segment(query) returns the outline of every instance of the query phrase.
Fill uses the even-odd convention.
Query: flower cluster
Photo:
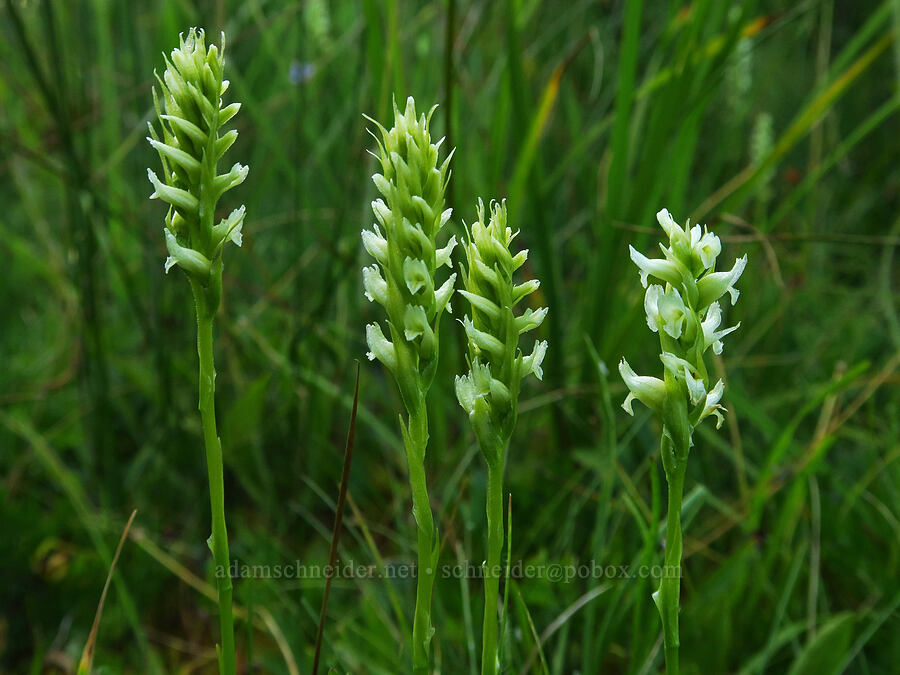
[[[461,406],[469,414],[481,447],[489,464],[501,458],[494,455],[503,451],[515,425],[520,381],[530,373],[542,379],[541,364],[547,349],[547,341],[537,341],[530,355],[524,356],[518,346],[519,336],[539,326],[547,315],[547,308],[527,309],[517,316],[514,310],[518,303],[539,288],[536,278],[517,285],[513,281],[513,275],[526,261],[528,252],[524,249],[513,256],[509,248],[516,235],[508,225],[506,203],[491,202],[488,222],[483,204],[479,199],[477,221],[471,225],[465,249],[467,266],[461,269],[464,289],[460,292],[471,304],[471,315],[462,320],[468,340],[470,373],[456,378],[456,393]]]
[[[147,140],[158,151],[162,166],[162,177],[148,169],[148,177],[154,188],[151,198],[158,198],[171,205],[165,220],[165,236],[169,256],[165,264],[166,271],[177,264],[194,280],[205,286],[210,280],[212,270],[227,240],[241,246],[245,207],[241,207],[214,225],[216,205],[223,193],[242,183],[248,174],[249,168],[237,163],[225,174],[217,174],[217,163],[238,137],[237,130],[219,133],[240,109],[238,102],[223,107],[221,98],[230,83],[224,79],[224,33],[221,50],[213,44],[206,48],[204,30],[191,28],[187,35],[180,35],[180,46],[172,52],[162,76],[157,78],[162,96],[162,108],[155,87],[154,100],[162,135],[149,122],[150,135]]]
[[[665,257],[651,260],[630,246],[631,258],[639,268],[642,282],[646,290],[644,304],[648,327],[660,335],[665,380],[636,375],[625,359],[620,362],[619,371],[630,391],[622,407],[632,415],[632,400],[637,399],[659,414],[672,434],[689,439],[689,431],[709,415],[716,415],[718,428],[723,421],[721,399],[725,384],[720,380],[711,386],[703,355],[710,347],[716,355],[723,352],[722,338],[738,328],[740,324],[721,329],[722,313],[718,300],[728,292],[733,305],[740,294],[734,286],[746,266],[747,256],[737,259],[729,271],[715,272],[717,258],[721,252],[721,243],[717,236],[699,225],[680,227],[665,208],[656,217],[669,238],[669,247],[659,245]],[[662,281],[665,285],[648,283],[650,277]]]
[[[394,127],[388,131],[375,120],[369,119],[381,131],[381,138],[376,138],[381,171],[371,177],[382,197],[371,203],[377,222],[371,231],[363,231],[362,237],[365,248],[377,263],[362,270],[366,298],[382,305],[387,311],[391,340],[387,339],[377,323],[367,325],[368,357],[382,362],[396,377],[406,406],[409,410],[429,387],[434,376],[438,354],[438,321],[452,294],[456,275],[452,274],[440,287],[436,287],[435,276],[438,267],[451,265],[450,257],[457,241],[453,236],[443,248],[436,248],[436,237],[451,215],[451,209],[444,210],[444,196],[449,177],[448,168],[452,152],[439,164],[439,150],[442,140],[432,144],[429,129],[429,121],[434,108],[428,114],[417,117],[414,100],[410,97],[403,112],[394,104]]]

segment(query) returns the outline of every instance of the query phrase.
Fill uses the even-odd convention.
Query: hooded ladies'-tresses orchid
[[[721,426],[725,409],[719,404],[724,392],[724,382],[719,378],[712,387],[703,355],[710,347],[716,356],[723,353],[723,339],[741,325],[721,329],[722,309],[719,300],[727,293],[733,305],[738,300],[739,291],[734,287],[747,265],[747,255],[736,259],[729,271],[716,271],[716,262],[722,250],[720,239],[701,225],[680,227],[668,211],[663,208],[656,217],[669,239],[668,246],[660,245],[664,258],[648,258],[630,246],[630,256],[639,269],[641,282],[645,289],[644,306],[648,327],[659,336],[663,379],[637,375],[623,357],[619,365],[620,373],[629,391],[622,407],[633,416],[632,402],[637,399],[653,410],[662,422],[661,454],[669,491],[668,518],[666,533],[665,569],[680,571],[682,540],[680,517],[686,462],[693,440],[693,429],[709,416],[716,416],[717,428]],[[664,632],[666,669],[670,675],[678,673],[678,611],[680,580],[678,574],[661,578],[659,590],[652,595],[661,615]],[[651,278],[663,283],[649,283]]]

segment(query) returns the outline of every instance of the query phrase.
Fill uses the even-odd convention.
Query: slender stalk
[[[488,545],[487,568],[485,574],[485,597],[482,651],[482,675],[496,675],[498,666],[498,651],[497,647],[498,631],[498,610],[500,565],[503,542],[503,463],[502,454],[498,465],[488,465],[488,477],[486,510],[488,531]]]
[[[677,675],[679,671],[679,635],[678,620],[682,548],[681,513],[686,466],[694,430],[704,419],[713,416],[719,429],[723,423],[725,410],[720,403],[724,392],[724,380],[711,383],[703,354],[711,348],[718,356],[723,350],[722,339],[741,325],[721,329],[722,312],[719,300],[727,294],[733,305],[741,294],[734,286],[747,265],[747,256],[736,259],[730,271],[717,270],[716,261],[723,248],[717,236],[701,225],[680,227],[666,208],[657,212],[657,220],[669,240],[669,247],[661,246],[665,257],[651,260],[630,246],[630,257],[641,271],[642,284],[646,289],[644,304],[648,327],[659,335],[664,379],[637,375],[623,357],[618,369],[629,390],[622,407],[633,416],[632,402],[638,400],[659,415],[663,423],[660,453],[668,485],[668,504],[665,561],[659,588],[653,597],[663,624],[667,675]],[[649,277],[665,282],[665,287],[657,283],[649,284]]]
[[[435,630],[431,620],[431,601],[439,550],[429,498],[424,464],[428,440],[428,417],[426,399],[437,368],[439,320],[451,297],[456,274],[452,274],[439,288],[435,282],[435,274],[442,265],[452,266],[451,255],[457,241],[454,236],[441,248],[437,247],[436,236],[450,217],[450,209],[444,209],[444,197],[449,177],[450,154],[439,164],[439,145],[431,142],[429,122],[433,110],[417,117],[414,99],[408,97],[404,113],[394,104],[394,126],[389,130],[373,119],[381,135],[377,142],[381,173],[373,174],[373,181],[382,197],[371,203],[377,224],[362,233],[363,245],[377,263],[362,270],[366,298],[382,305],[387,311],[391,340],[387,340],[378,322],[366,325],[369,360],[378,360],[394,374],[408,417],[407,422],[401,421],[417,530],[417,589],[413,631],[413,671],[425,675],[429,669],[429,646]]]
[[[499,579],[503,538],[503,473],[507,448],[517,422],[519,393],[522,378],[532,373],[541,380],[541,366],[547,347],[546,341],[535,342],[532,353],[526,357],[519,347],[519,336],[538,327],[547,315],[548,308],[528,309],[518,316],[514,311],[515,305],[539,288],[539,281],[533,279],[517,286],[513,279],[514,273],[527,261],[527,250],[513,254],[510,245],[515,235],[507,223],[506,202],[491,202],[489,219],[480,198],[477,209],[478,219],[469,228],[465,252],[468,265],[461,270],[465,290],[460,292],[470,301],[471,315],[463,318],[469,349],[469,373],[455,379],[457,398],[468,415],[488,469],[486,504],[488,532],[488,552],[485,573],[485,598],[482,649],[482,674],[496,675],[499,667],[498,634]]]
[[[164,231],[168,256],[165,263],[166,272],[177,265],[188,276],[194,296],[197,320],[199,369],[199,404],[207,463],[211,511],[212,531],[208,544],[215,561],[221,630],[221,645],[217,645],[219,668],[222,675],[235,675],[236,665],[232,605],[233,586],[231,578],[224,500],[223,453],[216,427],[215,408],[215,372],[213,346],[213,321],[222,296],[223,248],[229,241],[240,247],[245,210],[243,205],[215,225],[217,201],[227,191],[242,184],[250,168],[237,163],[225,174],[218,174],[217,163],[237,138],[236,130],[222,130],[240,109],[238,101],[223,107],[222,96],[228,85],[223,77],[225,40],[223,32],[221,47],[206,44],[204,30],[193,28],[180,36],[179,45],[166,60],[166,71],[157,77],[159,92],[154,88],[154,105],[160,122],[159,127],[149,124],[149,142],[159,155],[162,168],[162,178],[148,168],[148,179],[155,189],[150,199],[159,199],[169,204]]]
[[[431,604],[435,573],[434,551],[435,547],[433,517],[427,487],[424,461],[428,439],[428,421],[425,400],[424,395],[409,416],[406,452],[413,503],[413,511],[417,526],[417,577],[416,600],[413,628],[413,668],[415,675],[426,675],[429,670],[429,644],[434,631],[431,621]]]
[[[230,560],[225,516],[223,462],[221,443],[217,433],[215,410],[215,370],[213,348],[213,315],[215,310],[211,308],[206,289],[192,281],[197,311],[199,371],[199,409],[201,416],[207,463],[211,511],[212,533],[208,543],[215,561],[221,632],[221,647],[217,648],[220,672],[224,675],[235,675],[236,671],[232,602],[233,587],[230,572]],[[212,273],[221,275],[221,265]]]
[[[668,488],[668,506],[664,563],[659,589],[654,599],[660,614],[663,626],[666,670],[667,675],[679,675],[679,630],[678,621],[680,594],[680,569],[683,549],[681,515],[686,461],[672,461],[673,452],[671,439],[664,432],[661,442],[661,452],[664,458]]]

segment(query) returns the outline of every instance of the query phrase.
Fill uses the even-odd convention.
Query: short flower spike
[[[381,134],[375,137],[380,170],[372,178],[381,196],[371,204],[377,223],[362,233],[363,245],[376,263],[363,269],[364,296],[386,308],[390,330],[390,342],[380,330],[367,330],[371,358],[376,358],[393,370],[406,403],[415,401],[417,390],[427,391],[433,377],[438,354],[438,324],[443,311],[448,310],[456,275],[452,274],[439,286],[435,279],[440,266],[450,265],[450,256],[457,242],[453,236],[440,248],[435,240],[452,213],[444,207],[444,197],[449,176],[451,153],[442,161],[438,160],[441,142],[432,143],[429,131],[429,122],[434,109],[417,117],[414,100],[410,97],[403,112],[394,103],[394,126],[389,130],[370,118]]]
[[[147,139],[160,156],[161,174],[148,169],[148,177],[154,189],[151,198],[168,202],[169,210],[165,220],[165,236],[169,256],[165,264],[166,273],[177,264],[193,279],[205,286],[210,283],[213,262],[220,258],[223,246],[230,241],[241,247],[245,210],[242,205],[216,225],[214,219],[218,200],[225,192],[245,181],[249,168],[236,162],[227,173],[218,174],[218,162],[239,136],[236,130],[223,131],[225,126],[239,110],[240,103],[223,104],[222,97],[229,85],[224,78],[224,33],[221,49],[213,44],[206,47],[204,30],[193,28],[180,36],[180,46],[172,51],[162,76],[156,75],[160,91],[153,90],[159,129],[148,123],[149,135]]]
[[[674,386],[665,386],[665,396],[683,396],[692,408],[690,418],[695,424],[714,412],[721,420],[720,390],[713,408],[706,412],[710,383],[703,356],[710,347],[717,356],[723,352],[723,338],[738,328],[740,324],[721,329],[722,313],[719,299],[727,293],[734,304],[740,292],[734,287],[746,267],[747,256],[737,259],[729,272],[715,272],[716,263],[722,247],[718,236],[699,225],[681,228],[665,208],[657,214],[657,220],[669,239],[669,246],[660,245],[665,258],[651,259],[630,247],[630,256],[639,269],[642,283],[646,289],[644,305],[648,327],[660,335],[664,369],[671,377]],[[638,377],[624,359],[619,369],[630,392],[624,407],[631,414],[631,400],[640,400],[662,415],[664,407],[658,395],[659,387],[648,382],[663,382],[654,378]],[[664,284],[650,283],[651,278]]]
[[[496,461],[493,442],[485,442],[481,435],[508,440],[516,423],[518,395],[521,380],[530,373],[542,379],[541,365],[548,345],[545,341],[537,341],[530,355],[524,355],[519,348],[519,335],[537,328],[548,314],[548,308],[526,309],[517,315],[515,308],[523,299],[537,290],[540,284],[535,279],[518,285],[513,282],[514,272],[527,260],[527,250],[513,256],[510,246],[517,233],[507,226],[507,210],[505,202],[491,202],[489,218],[482,203],[479,199],[476,222],[471,225],[465,249],[467,265],[461,269],[464,289],[459,292],[470,302],[471,315],[462,319],[469,345],[470,373],[456,378],[456,385],[459,402],[471,419],[484,451],[492,455],[487,461]]]

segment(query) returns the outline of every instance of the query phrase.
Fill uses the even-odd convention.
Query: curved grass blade
[[[328,570],[333,570],[335,565],[343,513],[346,500],[355,435],[355,428],[358,404],[360,366],[357,360],[357,372],[349,427],[344,454],[343,466],[338,499],[336,507],[329,557]],[[329,572],[326,576],[324,593],[316,638],[312,675],[317,675],[323,637],[325,621],[333,574]]]
[[[138,511],[133,510],[123,531],[113,557],[105,584],[102,591],[89,636],[82,653],[77,670],[77,675],[90,675],[91,671],[100,621],[109,587],[122,549],[133,521]]]

